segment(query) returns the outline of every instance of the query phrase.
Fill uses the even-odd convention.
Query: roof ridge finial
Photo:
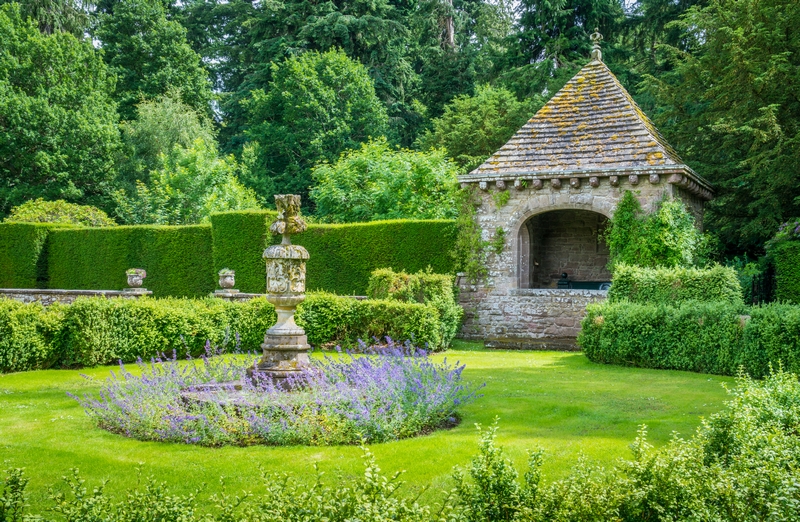
[[[592,60],[596,60],[602,62],[602,55],[600,43],[603,39],[603,34],[599,33],[599,29],[596,26],[593,33],[590,35],[590,39],[593,45],[591,56]]]

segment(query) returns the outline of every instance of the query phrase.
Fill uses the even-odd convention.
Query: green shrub
[[[296,316],[296,323],[305,329],[310,344],[318,347],[325,344],[334,343],[346,348],[355,347],[360,339],[368,343],[374,338],[380,340],[389,337],[398,342],[412,340],[416,346],[425,347],[432,351],[444,348],[441,332],[440,317],[438,310],[432,306],[416,303],[408,303],[389,300],[362,300],[321,292],[309,294],[306,299],[298,308]]]
[[[45,308],[40,303],[24,304],[16,301],[0,298],[0,372],[12,372],[47,368],[57,362],[58,355],[56,339],[59,333],[65,307],[55,305]]]
[[[114,299],[90,298],[77,300],[65,310],[60,343],[60,366],[90,366],[114,363],[118,361],[132,362],[139,358],[146,360],[161,353],[196,356],[203,353],[206,341],[218,346],[230,336],[227,349],[235,347],[235,337],[239,333],[242,351],[258,351],[265,331],[276,321],[274,309],[263,297],[244,303],[234,303],[212,298],[198,300],[176,299]]]
[[[328,225],[322,224],[310,224],[306,232],[293,236],[293,242],[306,248],[311,256],[307,264],[307,289],[331,292],[343,295],[364,295],[371,272],[377,268],[390,267],[398,271],[416,272],[430,266],[436,273],[452,273],[453,261],[450,255],[456,235],[454,222],[447,220],[395,220],[364,223]],[[269,244],[277,244],[282,239],[267,232],[269,224],[274,218],[274,214],[267,212],[230,212],[213,215],[211,219],[214,242],[214,270],[227,267],[236,270],[237,288],[245,292],[264,293],[266,284],[265,267],[262,255],[266,245],[262,238]]]
[[[690,300],[708,302],[718,301],[739,304],[743,303],[743,295],[736,272],[733,268],[716,265],[708,269],[675,267],[667,268],[645,268],[621,264],[616,267],[611,288],[608,295],[609,300],[613,302],[625,300],[637,303],[659,303],[674,304]]]
[[[215,273],[224,268],[229,268],[235,271],[236,288],[243,292],[254,293],[264,293],[266,289],[266,273],[265,262],[262,257],[263,251],[267,247],[268,226],[276,218],[276,211],[233,211],[211,214],[213,264]]]
[[[0,288],[46,288],[47,276],[47,240],[50,231],[55,225],[17,223],[2,223],[0,227]]]
[[[776,245],[771,251],[775,265],[776,291],[776,299],[780,301],[784,301],[796,304],[800,304],[800,241],[787,241]]]
[[[370,278],[366,294],[373,299],[384,299],[427,304],[437,309],[441,320],[440,329],[443,347],[448,347],[457,333],[463,317],[463,309],[457,304],[453,276],[440,274],[435,274],[430,271],[421,271],[414,274],[408,274],[404,272],[395,272],[390,269],[380,269],[374,271]]]
[[[127,287],[125,271],[130,268],[143,268],[148,272],[144,284],[157,297],[202,297],[213,291],[216,285],[212,259],[212,244],[211,227],[207,225],[190,226],[124,226],[109,228],[53,229],[48,239],[48,287],[66,289],[104,289],[117,290]]]
[[[116,222],[103,211],[93,206],[70,203],[63,200],[49,201],[40,198],[28,201],[12,209],[9,216],[4,221],[8,223],[50,223],[75,225],[93,227],[116,226]]]
[[[769,363],[780,364],[789,371],[800,372],[800,307],[782,304],[747,307],[741,305],[721,302],[687,302],[672,306],[663,303],[643,304],[621,301],[588,305],[578,342],[589,359],[596,362],[652,368],[673,369],[725,375],[736,375],[740,368],[757,379],[769,374]]]

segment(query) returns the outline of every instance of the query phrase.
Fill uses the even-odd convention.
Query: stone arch
[[[608,260],[608,250],[602,238],[602,233],[608,221],[610,212],[588,205],[574,203],[529,209],[519,215],[513,228],[516,288],[555,288],[560,274],[566,273],[571,281],[571,286],[579,288],[593,288],[592,284],[610,281],[610,274],[606,268]]]

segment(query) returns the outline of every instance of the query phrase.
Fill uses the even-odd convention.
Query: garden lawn
[[[674,431],[688,437],[703,418],[720,409],[727,396],[721,384],[732,378],[673,371],[639,369],[593,364],[580,353],[485,350],[474,344],[457,342],[454,350],[433,357],[466,363],[465,381],[476,384],[487,383],[480,399],[462,408],[462,423],[454,429],[416,438],[370,446],[384,472],[404,470],[408,489],[431,485],[427,498],[452,485],[450,478],[453,465],[466,465],[477,450],[476,423],[487,426],[498,416],[500,427],[498,441],[521,468],[527,462],[526,450],[540,447],[545,449],[544,480],[564,477],[581,454],[607,466],[630,456],[629,446],[641,424],[648,425],[650,441],[658,446],[666,442]],[[330,478],[338,472],[350,477],[362,472],[361,450],[356,447],[229,447],[213,448],[132,440],[96,428],[68,393],[95,392],[113,367],[101,367],[78,371],[56,370],[0,375],[0,463],[3,468],[24,467],[31,480],[29,488],[33,513],[48,504],[48,485],[64,491],[60,478],[71,468],[79,468],[89,487],[109,479],[106,489],[112,496],[122,495],[137,484],[137,466],[142,465],[142,474],[167,483],[173,493],[187,493],[208,484],[199,502],[209,504],[208,495],[218,489],[220,477],[224,477],[227,492],[248,490],[258,494],[262,471],[291,473],[303,481],[314,478],[314,462]],[[84,379],[81,374],[91,376],[95,381]]]

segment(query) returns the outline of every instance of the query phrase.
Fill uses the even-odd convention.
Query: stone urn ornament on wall
[[[127,283],[129,287],[124,291],[137,292],[145,292],[146,288],[142,288],[143,282],[147,275],[145,269],[135,268],[130,269],[126,270]]]
[[[297,305],[305,300],[305,285],[306,265],[309,255],[306,249],[301,246],[292,244],[290,236],[305,231],[307,226],[300,214],[300,195],[275,195],[276,206],[278,213],[276,221],[271,224],[270,231],[274,234],[282,234],[282,243],[267,248],[263,255],[266,262],[266,278],[267,300],[276,307],[277,323],[267,331],[262,345],[263,357],[247,372],[252,379],[269,378],[279,386],[290,389],[293,383],[289,378],[300,374],[309,365],[308,352],[310,348],[304,330],[295,323],[294,316]]]
[[[235,271],[227,268],[224,268],[218,272],[219,279],[218,281],[219,285],[222,289],[221,292],[226,293],[237,293],[239,290],[234,289],[235,283]]]

